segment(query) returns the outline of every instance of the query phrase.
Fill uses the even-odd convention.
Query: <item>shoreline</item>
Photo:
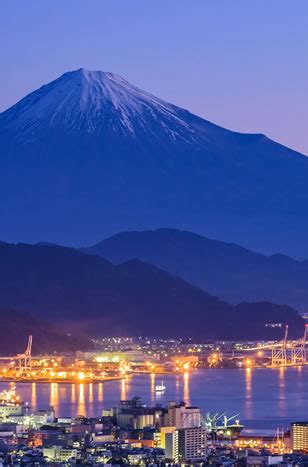
[[[64,384],[97,384],[115,381],[127,380],[129,378],[136,376],[153,375],[158,377],[163,376],[182,376],[186,374],[192,375],[196,372],[200,371],[204,372],[209,371],[209,372],[216,371],[235,370],[239,371],[268,370],[294,369],[296,368],[307,367],[307,364],[300,364],[296,365],[283,365],[274,367],[272,366],[239,367],[217,368],[209,367],[205,368],[201,367],[188,372],[157,372],[153,373],[149,372],[136,372],[128,374],[124,376],[111,376],[103,379],[83,380],[79,380],[59,379],[55,378],[51,379],[24,379],[0,376],[0,383],[24,383],[49,384],[53,383]]]

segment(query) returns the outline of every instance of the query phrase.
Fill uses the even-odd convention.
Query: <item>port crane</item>
[[[240,414],[236,414],[230,417],[229,417],[224,413],[221,414],[217,413],[213,414],[207,413],[201,417],[201,423],[212,440],[215,443],[221,436],[225,438],[230,439],[239,434],[243,428],[238,418]]]
[[[203,425],[207,428],[208,432],[209,431],[216,429],[228,429],[232,420],[234,420],[234,424],[239,425],[239,423],[238,418],[240,414],[239,413],[234,415],[230,417],[227,417],[226,413],[220,413],[222,414],[217,413],[213,414],[209,413],[206,413],[202,418]],[[219,425],[219,421],[221,421],[220,423]]]
[[[291,348],[291,364],[295,365],[303,363],[306,363],[306,347],[307,337],[308,327],[308,323],[306,323],[305,326],[304,334],[302,338],[294,342]]]
[[[286,325],[285,328],[285,332],[284,337],[282,341],[280,341],[279,345],[275,347],[273,345],[272,350],[272,366],[285,366],[287,363],[287,347],[288,329],[288,325]]]
[[[308,323],[305,324],[303,337],[292,341],[288,341],[288,325],[285,326],[285,331],[283,339],[277,342],[270,343],[244,349],[245,351],[264,350],[271,350],[271,366],[275,367],[291,365],[296,365],[303,364],[307,363],[306,358],[306,348],[308,333]]]
[[[28,340],[27,346],[25,352],[21,354],[17,354],[14,358],[14,360],[17,360],[17,365],[16,369],[17,369],[22,372],[30,369],[32,356],[32,339],[33,341],[32,335],[29,335]]]

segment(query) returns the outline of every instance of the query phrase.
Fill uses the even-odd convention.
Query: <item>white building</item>
[[[44,447],[43,450],[43,455],[48,458],[48,461],[66,462],[76,458],[78,453],[77,449],[66,448],[59,446],[54,446],[50,447]]]
[[[178,429],[182,428],[199,427],[201,426],[201,413],[199,407],[192,407],[188,406],[184,403],[177,404],[172,401],[168,406],[168,412],[164,416],[164,426],[175,427]]]
[[[4,403],[0,404],[0,418],[8,418],[11,416],[22,416],[24,413],[24,406],[21,404],[17,404]]]
[[[38,410],[32,414],[31,415],[31,421],[33,425],[34,426],[38,428],[43,425],[53,423],[55,420],[55,413],[53,408],[51,408],[47,410]]]

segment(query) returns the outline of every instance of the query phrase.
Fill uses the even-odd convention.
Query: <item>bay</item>
[[[121,399],[129,399],[138,395],[147,405],[166,404],[170,401],[184,401],[188,404],[199,406],[203,412],[225,413],[229,416],[239,414],[237,418],[244,424],[246,432],[265,433],[274,432],[278,427],[286,429],[292,421],[299,421],[308,420],[308,367],[304,367],[268,369],[197,370],[191,374],[163,375],[137,375],[118,381],[110,381],[98,384],[26,383],[17,383],[17,392],[24,401],[30,404],[31,410],[44,409],[53,406],[57,416],[69,416],[84,415],[90,417],[100,416],[104,408],[109,408],[118,404]],[[161,394],[155,393],[155,385],[160,383],[162,378],[167,390]],[[7,383],[0,383],[0,391],[7,387]]]

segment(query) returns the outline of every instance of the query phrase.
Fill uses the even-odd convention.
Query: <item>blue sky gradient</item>
[[[82,67],[118,73],[138,86],[223,126],[239,131],[264,133],[284,144],[308,154],[307,126],[308,116],[307,94],[308,80],[308,2],[304,0],[260,0],[253,2],[245,0],[67,0],[28,0],[24,2],[13,0],[2,0],[0,8],[0,111],[4,110],[29,92],[69,70]]]

